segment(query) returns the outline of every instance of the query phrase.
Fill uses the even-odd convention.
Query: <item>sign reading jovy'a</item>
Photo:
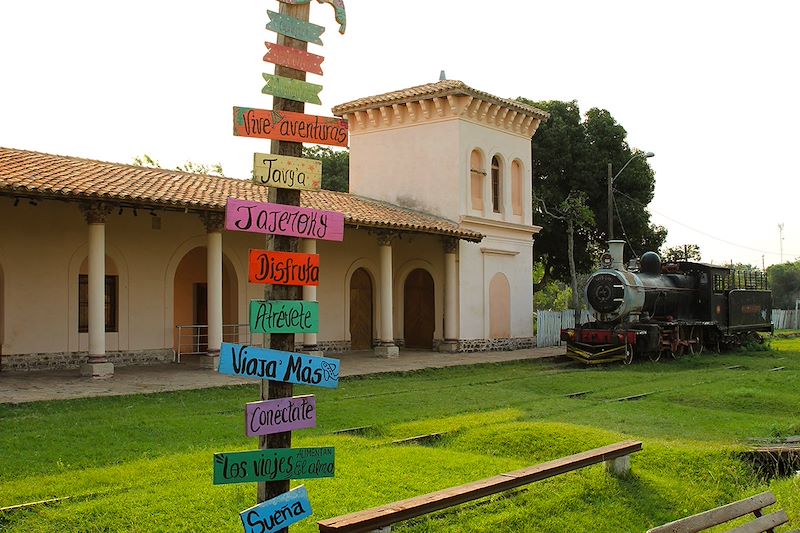
[[[222,343],[218,371],[224,374],[255,379],[281,381],[289,383],[317,386],[327,388],[337,388],[341,361],[333,358],[321,357],[230,343]]]
[[[342,241],[344,237],[344,214],[336,212],[323,211],[287,205],[245,201],[232,198],[228,198],[226,207],[225,226],[227,230],[266,234],[272,234],[321,240]]]

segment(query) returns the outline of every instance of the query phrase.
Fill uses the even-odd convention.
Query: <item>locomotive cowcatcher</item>
[[[588,364],[622,361],[628,364],[638,357],[647,357],[655,362],[664,354],[676,358],[686,353],[701,353],[705,349],[719,350],[751,341],[761,341],[760,332],[771,332],[772,295],[764,274],[757,271],[735,271],[729,268],[708,264],[684,261],[662,265],[658,254],[648,251],[640,259],[638,268],[625,269],[622,261],[624,241],[609,241],[609,251],[602,256],[602,268],[589,277],[586,288],[586,298],[594,319],[575,328],[561,330],[561,340],[567,342],[567,356]]]

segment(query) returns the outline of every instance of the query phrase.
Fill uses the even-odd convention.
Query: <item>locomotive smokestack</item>
[[[624,270],[624,262],[623,260],[625,240],[609,240],[608,242],[609,252],[612,257],[612,264],[611,268],[618,270]]]

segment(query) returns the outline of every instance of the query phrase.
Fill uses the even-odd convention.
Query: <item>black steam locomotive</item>
[[[676,358],[686,353],[700,353],[705,349],[722,349],[761,339],[757,332],[772,332],[771,315],[773,297],[762,272],[738,272],[725,267],[693,262],[680,262],[663,265],[657,253],[647,252],[641,257],[638,269],[625,269],[622,262],[622,247],[625,241],[609,241],[611,251],[603,256],[601,269],[591,275],[587,282],[586,297],[595,319],[572,329],[562,329],[560,338],[567,343],[567,356],[589,364],[617,361],[632,362],[635,357],[647,357],[654,361],[665,355]]]

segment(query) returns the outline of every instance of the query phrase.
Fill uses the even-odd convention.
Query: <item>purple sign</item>
[[[301,429],[313,428],[316,424],[316,403],[314,395],[307,395],[296,397],[246,403],[245,417],[246,435],[250,437],[259,436]]]
[[[323,211],[287,205],[244,201],[228,197],[226,208],[225,226],[227,230],[267,234],[272,234],[321,240],[342,241],[344,236],[344,214],[336,212]]]

